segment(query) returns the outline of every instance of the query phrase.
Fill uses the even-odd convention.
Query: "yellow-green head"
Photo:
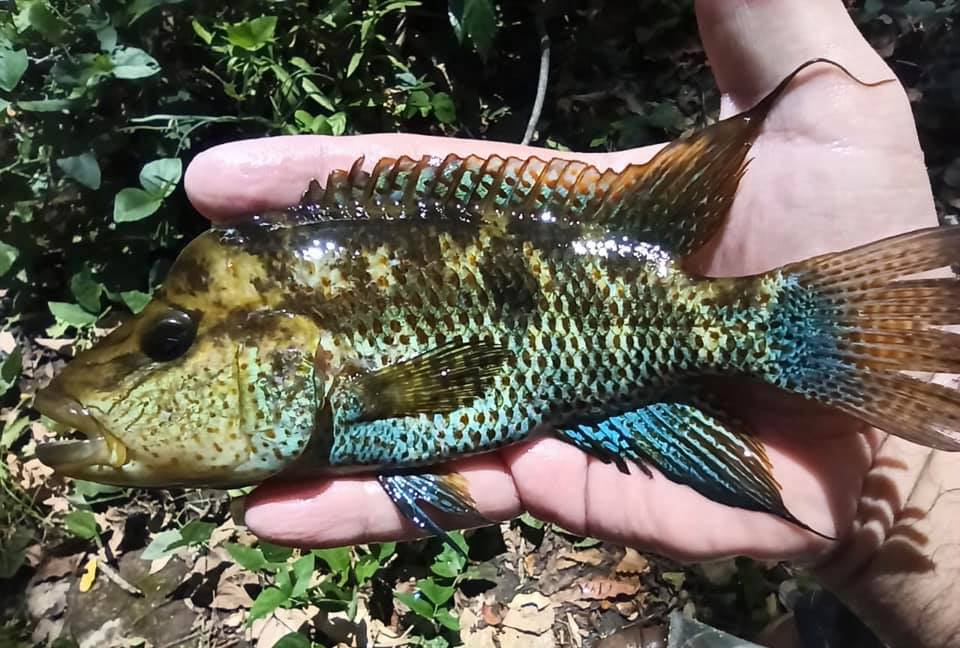
[[[39,447],[38,458],[64,475],[101,482],[141,486],[205,485],[218,487],[255,483],[281,470],[299,455],[311,436],[316,410],[313,357],[318,331],[309,319],[275,309],[279,291],[272,290],[261,260],[237,245],[225,244],[213,230],[193,241],[175,262],[164,286],[147,308],[90,349],[79,354],[36,399],[36,408],[48,417],[83,434],[87,439],[58,441]]]

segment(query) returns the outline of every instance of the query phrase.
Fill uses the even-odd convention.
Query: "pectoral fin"
[[[348,378],[333,396],[335,409],[341,412],[347,422],[358,422],[423,414],[446,413],[467,405],[483,394],[502,367],[508,355],[504,347],[489,342],[477,340],[447,344],[415,357],[369,372],[361,372]]]
[[[383,475],[378,477],[383,488],[404,516],[421,529],[439,537],[458,552],[463,554],[462,550],[432,518],[422,505],[426,504],[443,513],[456,515],[466,527],[486,525],[492,523],[476,510],[474,501],[469,492],[465,478],[457,472],[440,475],[431,473]]]

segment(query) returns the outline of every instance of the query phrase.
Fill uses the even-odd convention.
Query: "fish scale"
[[[437,515],[453,515],[462,527],[485,523],[462,476],[444,467],[445,461],[550,434],[625,472],[654,470],[720,504],[771,514],[817,534],[788,510],[762,441],[717,398],[703,378],[749,378],[816,401],[907,439],[943,450],[960,451],[960,392],[912,378],[906,371],[960,372],[960,337],[936,327],[960,324],[960,283],[949,279],[910,280],[907,276],[960,262],[960,228],[932,228],[809,259],[748,278],[704,278],[688,272],[688,260],[720,231],[748,165],[748,153],[775,101],[804,67],[827,60],[815,59],[801,65],[753,108],[665,146],[648,163],[604,170],[568,159],[463,156],[382,158],[368,171],[364,160],[310,183],[300,203],[208,231],[187,245],[145,310],[73,360],[35,400],[39,411],[86,434],[87,441],[61,440],[38,447],[39,458],[67,476],[123,485],[232,487],[276,479],[297,480],[373,473],[403,515],[418,527],[446,537]]]

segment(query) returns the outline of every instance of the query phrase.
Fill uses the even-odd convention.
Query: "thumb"
[[[725,96],[724,112],[735,112],[749,108],[800,63],[808,59],[822,57],[836,60],[864,80],[877,80],[892,77],[891,71],[858,31],[841,0],[696,0],[696,8],[700,33],[719,88]]]

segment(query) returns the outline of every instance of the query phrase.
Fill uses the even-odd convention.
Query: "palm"
[[[864,89],[831,68],[813,68],[798,79],[771,114],[753,152],[753,160],[721,237],[693,263],[710,274],[735,275],[760,271],[825,251],[842,249],[891,234],[931,224],[934,212],[908,105],[899,84]],[[745,512],[715,504],[657,475],[651,480],[638,470],[627,476],[560,441],[546,439],[457,464],[468,478],[479,509],[493,519],[509,518],[525,510],[575,531],[688,558],[738,554],[772,557],[808,556],[827,546],[825,541],[765,514]],[[310,178],[350,165],[354,158],[445,153],[555,154],[506,145],[408,136],[370,136],[361,138],[273,140],[237,144],[200,157],[187,174],[188,191],[200,210],[215,219],[291,203]],[[795,403],[764,404],[768,395],[758,395],[745,415],[753,430],[767,442],[786,504],[796,516],[820,531],[841,534],[850,529],[863,479],[873,462],[878,434],[857,435],[857,423]],[[262,488],[252,498],[246,521],[256,533],[275,540],[317,546],[393,538],[413,534],[374,480],[352,479]],[[699,9],[705,41],[725,95],[724,112],[728,115],[749,107],[803,59],[820,56],[834,57],[867,81],[891,77],[891,73],[845,21],[839,7],[816,9],[834,21],[822,29],[844,35],[848,42],[827,48],[815,40],[784,45],[767,61],[754,60],[742,41],[750,20],[722,15],[723,2],[703,2]],[[652,149],[582,157],[602,168],[649,159]],[[264,172],[263,159],[278,161]]]

